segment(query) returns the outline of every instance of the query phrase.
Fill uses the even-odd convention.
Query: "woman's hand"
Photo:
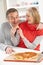
[[[37,28],[37,31],[39,29],[43,29],[43,23],[40,23]]]
[[[18,32],[22,39],[23,37],[24,39],[24,36],[21,28],[19,28]]]

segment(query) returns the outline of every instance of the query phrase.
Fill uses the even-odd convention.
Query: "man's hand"
[[[11,48],[13,47],[7,47],[5,51],[8,55],[9,54],[15,51]]]
[[[23,37],[24,39],[24,35],[21,28],[19,28],[18,32],[22,39]]]

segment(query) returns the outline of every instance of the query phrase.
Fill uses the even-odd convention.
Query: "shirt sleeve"
[[[14,46],[17,46],[19,44],[20,36],[18,33],[19,32],[16,32],[16,36],[15,34],[12,38],[11,36],[11,41],[12,41]]]
[[[37,45],[39,45],[40,44],[42,39],[43,39],[43,36],[37,36],[33,42],[32,43],[28,40],[25,38],[23,39],[24,43],[25,44],[27,48],[31,49],[35,49]]]

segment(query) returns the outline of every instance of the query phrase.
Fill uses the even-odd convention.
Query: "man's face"
[[[13,24],[17,24],[19,21],[19,17],[18,12],[13,12],[8,14],[8,18],[7,18],[9,22],[9,23]]]

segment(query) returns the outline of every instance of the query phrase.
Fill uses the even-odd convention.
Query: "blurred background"
[[[18,10],[20,19],[22,21],[26,19],[25,17],[26,11],[29,7],[36,7],[38,10],[41,18],[40,22],[43,22],[43,5],[42,7],[43,3],[42,1],[43,1],[43,0],[4,0],[0,0],[0,27],[2,23],[7,21],[6,18],[6,13],[7,9],[12,8],[16,8]]]

